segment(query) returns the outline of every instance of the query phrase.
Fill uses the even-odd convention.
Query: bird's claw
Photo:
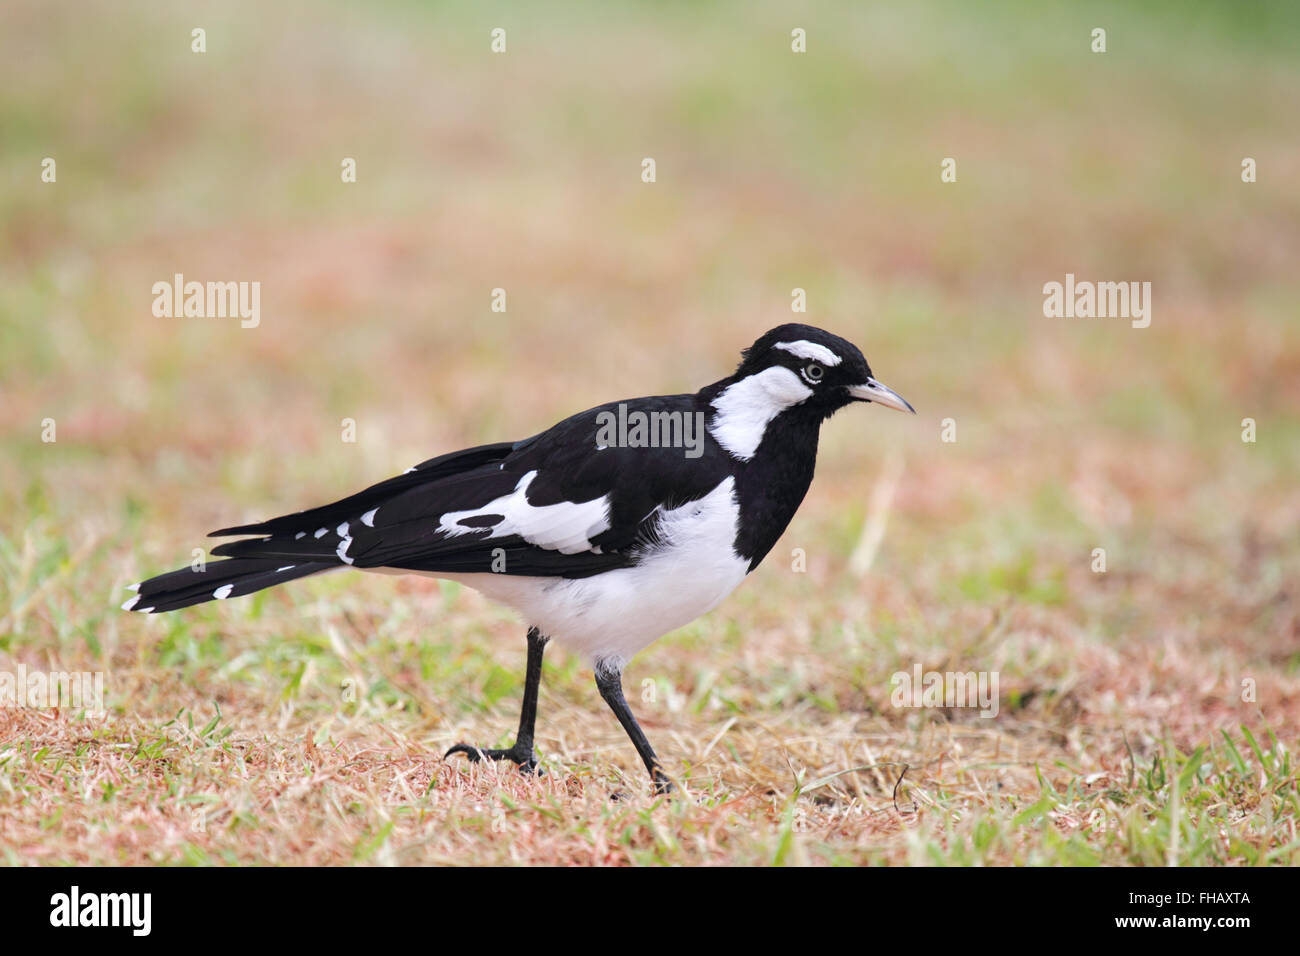
[[[678,794],[678,789],[667,777],[662,775],[654,777],[653,786],[653,793],[655,797],[664,797],[675,798]],[[618,803],[630,799],[631,794],[621,791],[614,791],[609,798],[613,802]]]
[[[535,754],[531,748],[526,751],[516,745],[508,749],[497,749],[483,748],[463,743],[457,743],[444,754],[444,760],[457,753],[462,753],[473,763],[477,763],[486,758],[494,761],[509,760],[517,765],[522,772],[540,775],[544,772],[540,768]]]

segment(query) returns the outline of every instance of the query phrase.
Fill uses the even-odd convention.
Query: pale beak
[[[886,386],[869,377],[865,384],[848,387],[848,392],[854,399],[877,403],[901,411],[909,412],[915,415],[915,409],[901,396]]]

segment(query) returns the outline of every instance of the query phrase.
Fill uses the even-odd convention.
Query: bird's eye
[[[816,362],[812,362],[807,365],[803,371],[805,379],[810,382],[815,383],[821,380],[826,372],[823,366]]]

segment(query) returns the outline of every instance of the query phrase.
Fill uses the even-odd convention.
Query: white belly
[[[748,562],[734,553],[738,508],[734,496],[734,479],[728,478],[704,498],[664,512],[661,527],[662,546],[633,567],[617,569],[587,578],[530,577],[485,573],[435,575],[458,581],[520,612],[526,623],[592,662],[621,668],[633,655],[663,635],[686,624],[715,607],[746,577]]]

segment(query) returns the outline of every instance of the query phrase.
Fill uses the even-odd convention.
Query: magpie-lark
[[[536,768],[533,737],[543,651],[551,637],[584,656],[594,668],[597,687],[633,742],[659,790],[669,788],[659,761],[628,707],[620,684],[625,663],[654,640],[714,608],[762,561],[789,523],[812,481],[821,423],[838,410],[858,401],[914,412],[909,403],[876,380],[858,347],[811,325],[786,324],[765,333],[747,350],[735,373],[692,394],[639,398],[583,411],[525,440],[485,445],[433,458],[336,503],[257,523],[222,529],[211,536],[257,536],[218,545],[203,570],[181,569],[139,583],[123,609],[157,613],[246,594],[309,575],[347,567],[389,573],[418,573],[459,581],[519,611],[528,626],[526,683],[517,739],[510,749],[496,750],[458,744],[448,751]],[[627,419],[702,422],[704,435],[691,456],[680,447],[651,446],[633,436],[612,444],[607,424],[615,414]]]

